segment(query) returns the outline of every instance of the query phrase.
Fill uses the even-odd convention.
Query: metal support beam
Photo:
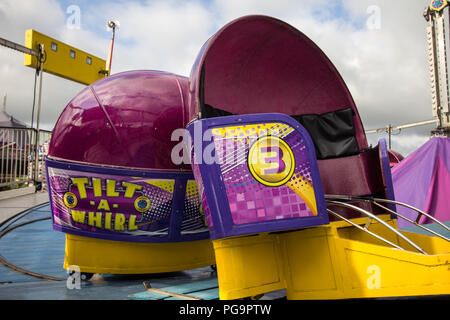
[[[40,182],[38,178],[39,176],[39,156],[40,134],[40,114],[41,110],[42,92],[43,65],[44,63],[43,59],[44,55],[44,44],[39,44],[38,66],[39,70],[39,85],[38,104],[36,124],[36,128],[35,151],[35,159],[34,181],[36,186]]]
[[[376,129],[366,130],[365,132],[366,134],[377,133],[389,132],[389,127],[393,130],[399,130],[414,127],[420,126],[437,123],[439,119],[431,119],[433,120],[428,120],[416,122],[394,126],[389,125],[386,127]]]
[[[437,124],[439,120],[437,119],[431,119],[433,120],[428,120],[411,123],[399,125],[397,126],[393,126],[390,124],[387,126],[382,128],[367,130],[365,132],[366,134],[379,133],[388,133],[389,137],[388,148],[391,149],[391,145],[392,139],[391,140],[392,132],[395,130],[399,130],[420,126],[431,124]]]
[[[14,50],[27,54],[37,57],[39,56],[39,52],[35,50],[28,48],[24,46],[2,38],[0,38],[0,45],[3,46],[7,47]]]
[[[432,111],[433,115],[437,120],[437,125],[435,130],[431,131],[432,136],[449,136],[450,132],[450,98],[448,74],[446,38],[446,31],[444,13],[449,4],[445,1],[439,2],[432,1],[430,5],[424,12],[424,17],[428,23],[427,30],[427,37],[429,57],[430,82],[432,99]]]

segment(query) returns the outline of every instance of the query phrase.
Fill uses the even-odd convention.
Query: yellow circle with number
[[[66,192],[63,197],[63,201],[66,207],[69,208],[74,208],[77,204],[77,198],[74,193],[70,192]]]
[[[250,148],[247,161],[249,169],[252,175],[256,180],[264,185],[274,187],[283,185],[290,180],[294,172],[295,166],[295,161],[292,149],[289,146],[286,142],[279,138],[274,136],[266,136],[257,140]]]
[[[139,212],[145,212],[150,209],[151,203],[151,202],[149,198],[144,196],[139,196],[141,197],[136,198],[134,202],[135,209]]]

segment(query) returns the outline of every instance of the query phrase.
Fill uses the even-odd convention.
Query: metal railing
[[[37,141],[37,130],[29,128],[20,128],[0,127],[0,188],[11,187],[15,185],[28,184],[36,181],[45,182],[45,175],[44,158],[47,154],[48,150],[48,146],[51,136],[51,131],[39,130],[39,138]],[[38,142],[38,148],[35,147]],[[36,163],[36,157],[39,157]]]
[[[429,254],[399,231],[391,226],[375,215],[361,208],[346,202],[348,201],[355,202],[369,202],[383,209],[388,213],[392,214],[411,223],[428,232],[445,240],[450,242],[449,238],[418,223],[421,217],[425,216],[440,226],[446,231],[450,231],[450,228],[435,218],[423,211],[407,204],[397,201],[368,197],[357,197],[338,195],[325,195],[327,205],[339,206],[356,211],[368,218],[366,225],[363,227],[346,218],[332,210],[327,209],[328,213],[346,222],[395,248],[402,250],[406,250],[405,249],[394,243],[368,230],[372,220],[377,221],[383,225],[418,251],[423,254]],[[416,221],[414,221],[380,204],[381,203],[393,204],[403,206],[416,211],[418,214]]]

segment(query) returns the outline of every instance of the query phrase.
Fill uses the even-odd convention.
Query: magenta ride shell
[[[86,164],[103,165],[127,168],[136,168],[166,170],[180,170],[179,166],[174,165],[170,159],[171,150],[177,142],[170,141],[171,133],[178,128],[184,128],[187,122],[187,78],[170,73],[155,71],[129,71],[110,76],[94,83],[83,90],[69,103],[62,113],[54,128],[49,150],[49,157],[60,160],[79,162]],[[191,171],[190,165],[181,168]]]
[[[98,81],[82,90],[64,109],[54,128],[46,162],[48,183],[53,215],[53,228],[57,230],[82,236],[113,240],[137,242],[170,242],[206,239],[209,235],[200,208],[200,201],[190,164],[175,165],[171,160],[172,149],[180,141],[171,141],[172,132],[187,125],[187,78],[166,72],[154,71],[130,71],[113,75]]]

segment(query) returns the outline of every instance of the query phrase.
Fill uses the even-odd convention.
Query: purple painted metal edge
[[[378,147],[379,145],[379,152],[381,163],[382,169],[382,173],[385,181],[387,198],[390,200],[395,201],[395,196],[392,177],[391,171],[388,151],[386,141],[384,138],[379,140]],[[388,208],[396,212],[396,204],[388,204]],[[397,219],[397,216],[391,214],[391,219]]]
[[[202,240],[209,239],[208,232],[198,233],[200,234],[194,234],[182,235],[177,239],[172,239],[168,236],[139,236],[119,235],[113,236],[107,235],[103,235],[96,233],[85,231],[80,231],[69,228],[55,224],[53,224],[53,230],[84,237],[93,238],[104,240],[117,241],[123,242],[138,243],[162,243],[181,242],[185,242]]]
[[[50,181],[48,172],[48,168],[47,164],[48,158],[46,157],[44,157],[45,163],[45,168],[46,176],[48,187],[48,193],[50,206],[51,212],[52,223],[53,227],[56,225],[54,219],[54,214],[53,216],[54,209],[53,205],[51,189],[49,186],[49,181]]]
[[[188,179],[195,179],[191,171],[187,172],[181,171],[161,171],[151,170],[122,168],[110,167],[95,165],[75,163],[62,160],[55,160],[50,158],[46,158],[46,166],[50,165],[51,167],[61,169],[66,169],[93,173],[117,175],[134,176],[138,175],[143,178],[171,178],[173,179],[182,177]]]
[[[209,232],[200,232],[197,234],[192,234],[182,235],[176,232],[173,236],[171,226],[169,226],[168,236],[137,236],[121,234],[104,234],[81,230],[77,230],[59,225],[54,222],[52,197],[51,196],[51,188],[49,187],[49,194],[52,213],[52,224],[54,230],[79,236],[107,240],[127,242],[146,243],[151,243],[184,242],[202,240],[209,238]],[[66,162],[61,162],[45,158],[47,181],[49,181],[48,170],[49,167],[61,169],[67,169],[86,172],[105,174],[134,176],[139,175],[142,177],[161,178],[170,178],[175,179],[175,186],[184,185],[183,189],[184,191],[188,180],[194,179],[192,172],[158,172],[147,170],[135,170],[101,167],[97,166],[77,164]],[[170,220],[172,221],[172,214],[177,211],[181,213],[182,217],[184,202],[184,193],[183,196],[173,200]],[[176,202],[177,206],[173,206]]]
[[[215,173],[211,174],[211,168],[213,172],[220,172],[220,166],[216,163],[214,163],[205,168],[199,165],[199,170],[202,178],[205,194],[207,199],[214,199],[215,203],[208,202],[208,206],[210,210],[213,223],[213,228],[209,227],[210,237],[212,240],[222,238],[226,231],[222,226],[233,226],[232,218],[228,203],[224,184],[221,176]],[[192,147],[197,159],[203,159],[203,151],[207,143],[211,143],[213,141],[202,141],[201,149],[197,150],[194,143]],[[194,121],[188,124],[187,129],[192,137],[191,141],[195,141]],[[199,120],[202,124],[202,132],[201,133],[202,137],[205,130],[209,129],[209,127],[203,126],[206,122],[215,119],[222,119],[220,118],[215,118]],[[222,214],[214,214],[214,212],[219,212],[221,209],[226,211]],[[199,151],[202,155],[197,155]]]
[[[230,209],[228,203],[222,176],[214,173],[220,172],[219,164],[215,163],[205,166],[199,166],[207,198],[216,200],[213,202],[208,201],[214,226],[210,230],[210,236],[212,240],[220,238],[250,234],[295,229],[328,224],[329,222],[324,195],[313,143],[307,131],[293,118],[284,114],[276,113],[269,113],[265,114],[252,114],[232,116],[228,116],[198,120],[202,122],[202,127],[203,131],[222,125],[250,124],[261,122],[282,122],[287,124],[299,132],[309,150],[308,157],[311,167],[311,175],[314,186],[318,215],[314,217],[293,218],[286,220],[277,220],[257,222],[239,225],[235,225],[232,220]],[[187,128],[192,137],[193,126],[193,121]],[[203,141],[201,153],[205,146],[209,141]],[[200,152],[194,148],[194,152]]]
[[[175,240],[181,236],[181,226],[183,218],[183,211],[185,195],[187,180],[176,179],[175,181],[171,212],[169,223],[169,227],[168,231],[170,240]]]

